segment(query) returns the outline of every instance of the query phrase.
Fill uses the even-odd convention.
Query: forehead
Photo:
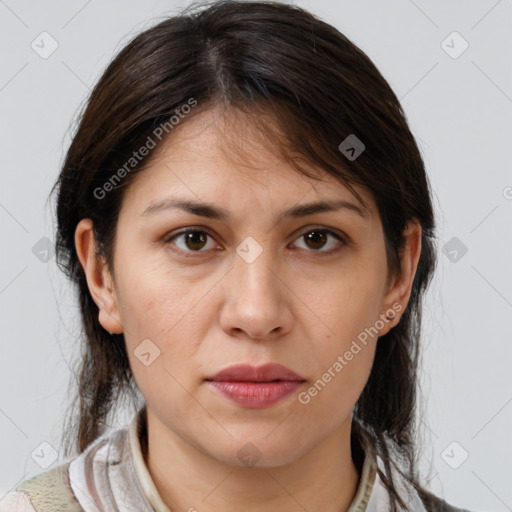
[[[200,201],[215,202],[220,205],[254,201],[264,208],[263,203],[277,207],[310,202],[320,199],[349,201],[370,215],[374,209],[373,200],[370,193],[361,187],[352,185],[365,201],[364,206],[345,185],[322,169],[313,167],[302,158],[301,164],[313,177],[304,176],[280,155],[268,137],[263,136],[261,132],[247,116],[232,109],[222,112],[218,109],[210,109],[195,115],[162,141],[153,158],[143,171],[138,173],[125,194],[124,202],[135,203],[144,211],[178,191],[180,196]]]

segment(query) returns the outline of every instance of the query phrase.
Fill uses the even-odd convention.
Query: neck
[[[147,424],[147,446],[143,445],[143,453],[146,464],[161,498],[172,512],[183,511],[213,512],[220,510],[227,512],[243,510],[250,504],[251,511],[258,512],[310,510],[326,512],[346,512],[353,500],[359,484],[362,461],[360,452],[354,452],[356,464],[352,456],[350,420],[308,452],[288,464],[274,467],[265,466],[241,467],[228,464],[199,450],[185,439],[169,429],[148,411]]]

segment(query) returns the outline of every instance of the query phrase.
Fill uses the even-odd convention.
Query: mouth
[[[222,370],[216,374],[205,379],[208,381],[236,382],[259,383],[284,382],[305,382],[304,378],[292,370],[282,365],[275,363],[269,363],[259,366],[255,366],[246,363],[244,364],[239,364],[228,367]]]
[[[205,382],[213,389],[232,402],[239,406],[249,408],[267,408],[279,402],[302,386],[307,381],[303,377],[285,366],[274,363],[269,363],[258,367],[247,364],[242,364],[231,366],[206,379]]]
[[[277,380],[266,382],[260,381],[256,382],[246,381],[218,381],[206,380],[207,385],[235,404],[242,407],[260,409],[269,407],[279,402],[290,395],[297,390],[303,385],[304,381],[300,380],[289,381],[281,380]]]
[[[264,383],[285,382],[305,382],[305,379],[285,379],[263,380],[256,380],[229,378],[208,378],[204,381],[215,382],[231,382],[254,383]]]

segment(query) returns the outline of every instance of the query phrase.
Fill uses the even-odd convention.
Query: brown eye
[[[212,247],[207,247],[209,237],[212,241],[213,239],[207,232],[200,230],[186,230],[169,237],[166,241],[166,243],[171,243],[177,246],[179,251],[186,252],[205,252],[204,247],[208,249]],[[181,241],[177,244],[175,240]],[[216,245],[213,242],[213,247]]]
[[[313,231],[304,235],[306,243],[311,248],[315,249],[319,249],[324,246],[328,238],[325,232],[319,231]]]
[[[342,238],[338,235],[332,231],[325,229],[313,229],[301,235],[298,240],[304,240],[304,243],[307,249],[311,249],[315,252],[328,252],[339,244],[331,244],[329,248],[329,238],[337,240],[339,242],[344,242]],[[324,250],[319,250],[326,246],[327,244],[328,248]]]
[[[185,244],[189,249],[194,250],[200,250],[206,244],[208,235],[203,232],[189,232],[184,235],[184,240]]]

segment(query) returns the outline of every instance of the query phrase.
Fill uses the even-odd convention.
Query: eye
[[[177,247],[178,252],[191,254],[192,253],[204,252],[210,249],[214,249],[216,244],[211,235],[202,229],[189,229],[176,233],[166,238],[163,242],[170,243]],[[344,238],[331,230],[323,228],[314,228],[302,234],[297,240],[303,240],[305,245],[304,249],[312,249],[312,252],[331,252],[337,246],[346,245]],[[333,243],[333,240],[337,240],[339,244]],[[209,238],[212,244],[208,247]],[[329,238],[331,238],[330,248],[329,246]]]
[[[330,245],[326,242],[328,242],[329,238],[333,238],[342,243],[337,246],[344,245],[345,241],[341,236],[336,233],[332,231],[327,229],[316,228],[308,231],[302,234],[297,240],[304,240],[305,248],[315,250],[312,252],[331,252],[333,245],[332,242],[330,247],[328,249],[319,251],[320,248]],[[335,243],[333,247],[337,247]]]
[[[194,229],[189,229],[175,234],[169,237],[165,241],[165,243],[172,243],[177,246],[179,251],[184,252],[205,252],[200,249],[204,248],[209,249],[213,248],[217,245],[214,243],[209,247],[207,246],[208,238],[213,239],[206,231]],[[178,240],[182,243],[175,243],[174,240]]]

